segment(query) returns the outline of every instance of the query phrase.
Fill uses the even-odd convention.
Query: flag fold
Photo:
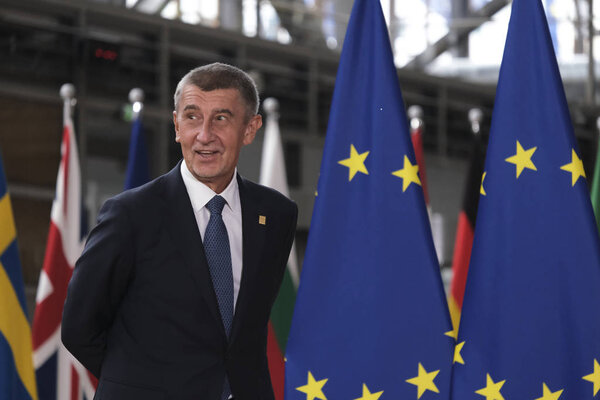
[[[600,257],[598,237],[583,167],[575,137],[543,7],[540,0],[514,0],[497,90],[480,198],[472,252],[457,342],[461,362],[455,364],[453,375],[453,399],[587,399],[596,395],[600,387]]]
[[[357,0],[354,5],[345,40],[336,80],[315,205],[286,355],[286,399],[435,399],[448,399],[453,339],[445,335],[451,327],[421,185],[387,30],[379,0]]]

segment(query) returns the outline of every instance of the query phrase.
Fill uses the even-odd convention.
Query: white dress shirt
[[[234,291],[234,313],[240,286],[242,271],[242,251],[243,247],[242,236],[242,215],[238,184],[236,177],[237,175],[237,167],[234,172],[232,180],[223,192],[219,194],[227,201],[222,211],[222,218],[227,230],[230,245]],[[193,208],[194,213],[199,231],[203,241],[206,228],[210,218],[210,212],[205,206],[217,193],[201,182],[196,179],[189,170],[184,160],[181,164],[181,175]]]

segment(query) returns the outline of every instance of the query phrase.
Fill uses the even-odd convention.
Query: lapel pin
[[[259,216],[259,217],[258,221],[260,225],[266,225],[266,216],[260,215]]]

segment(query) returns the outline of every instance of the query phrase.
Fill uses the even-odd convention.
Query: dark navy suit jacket
[[[84,251],[77,263],[69,287],[62,320],[62,340],[69,351],[100,380],[95,399],[126,400],[136,399],[219,400],[226,373],[235,400],[274,399],[266,358],[267,327],[270,311],[281,283],[295,231],[297,215],[297,205],[277,192],[237,176],[242,210],[243,242],[243,270],[230,339],[226,337],[195,217],[178,165],[168,173],[141,187],[127,191],[107,201],[101,209],[97,225],[89,235]]]

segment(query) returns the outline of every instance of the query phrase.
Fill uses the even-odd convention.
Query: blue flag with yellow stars
[[[481,191],[473,248],[457,343],[459,357],[453,372],[453,399],[484,399],[488,400],[519,399],[544,400],[593,399],[600,389],[600,264],[599,241],[581,157],[574,134],[548,27],[540,0],[514,0],[498,85]]]
[[[343,399],[380,400],[391,399],[448,399],[454,339],[444,334],[452,330],[420,181],[386,26],[379,0],[356,0],[350,19],[337,74],[312,221],[286,355],[286,400]]]

